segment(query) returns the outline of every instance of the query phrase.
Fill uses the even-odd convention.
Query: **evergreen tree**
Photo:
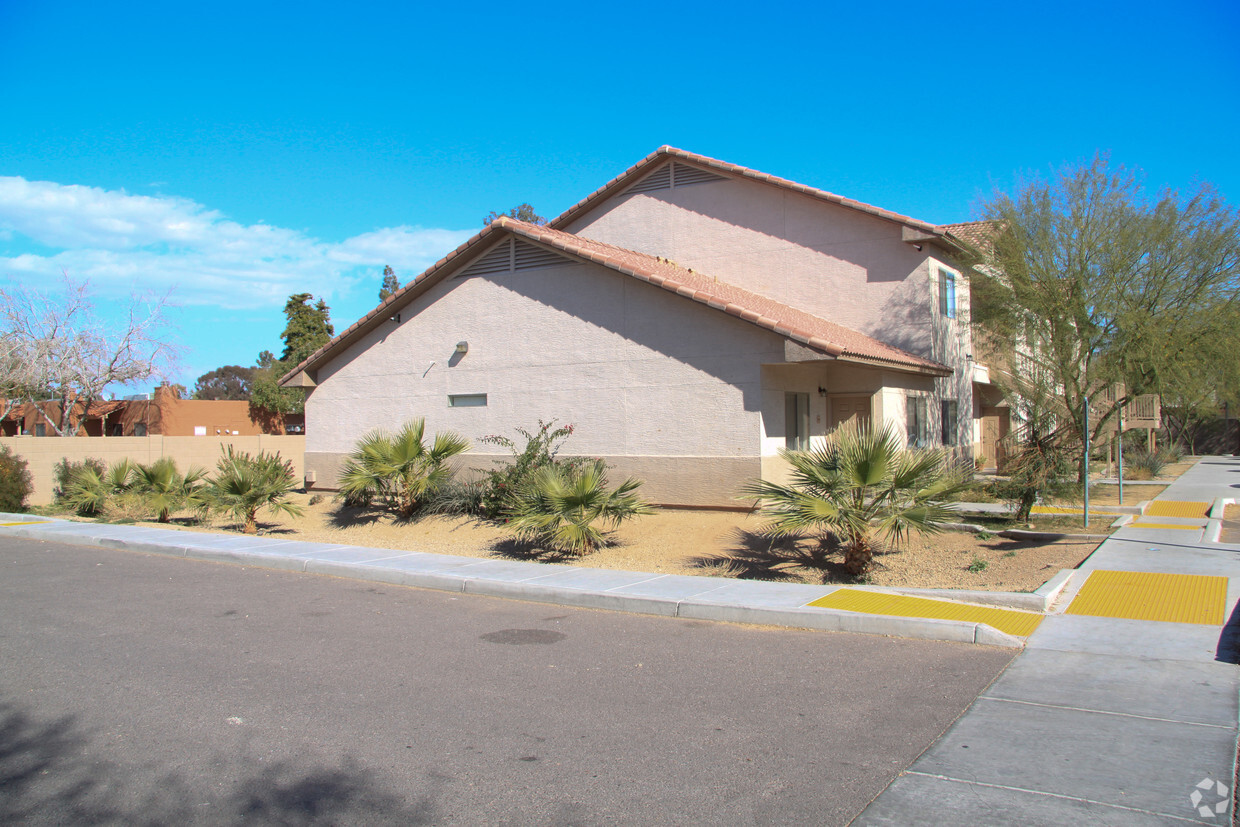
[[[287,322],[281,337],[285,346],[280,359],[276,360],[270,351],[261,352],[253,376],[250,401],[252,407],[272,413],[304,413],[304,393],[299,388],[280,388],[277,383],[281,377],[331,339],[335,331],[330,321],[329,308],[321,298],[311,306],[312,295],[308,293],[290,295],[284,309]]]
[[[484,218],[484,225],[488,225],[501,217],[510,217],[525,222],[541,226],[547,224],[547,219],[537,214],[532,206],[527,203],[523,203],[503,213],[492,211]]]
[[[384,301],[400,289],[401,285],[394,272],[392,266],[385,266],[383,273],[383,282],[379,294],[380,301]]]

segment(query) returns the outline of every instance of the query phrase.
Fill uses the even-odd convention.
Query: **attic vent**
[[[631,193],[638,193],[671,188],[671,163],[657,170],[639,182],[627,191]]]
[[[671,165],[673,170],[673,186],[678,187],[707,182],[726,180],[724,176],[694,167],[675,162]]]
[[[677,162],[671,162],[652,173],[630,188],[627,193],[638,193],[680,187],[695,184],[726,180],[725,177],[702,169]]]
[[[575,262],[561,254],[524,241],[510,238],[500,243],[495,249],[483,256],[456,276],[460,278],[548,267]]]
[[[523,270],[555,266],[567,263],[573,263],[559,253],[522,241],[516,241],[515,254],[515,270]]]
[[[460,273],[456,278],[462,278],[508,271],[512,270],[512,246],[513,240],[510,238],[502,242],[493,250],[480,258]]]

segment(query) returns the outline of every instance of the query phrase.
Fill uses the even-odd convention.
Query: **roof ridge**
[[[633,178],[639,172],[662,158],[673,158],[700,164],[746,178],[859,211],[938,235],[943,235],[942,226],[834,193],[740,165],[681,149],[665,144],[548,222],[547,226],[556,229],[585,213],[592,206]]]

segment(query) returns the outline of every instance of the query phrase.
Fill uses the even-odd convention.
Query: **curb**
[[[1015,648],[1022,648],[1025,641],[982,623],[926,618],[893,617],[806,607],[806,603],[839,587],[721,580],[717,578],[616,571],[537,563],[501,561],[387,549],[153,528],[77,522],[24,515],[0,514],[0,522],[18,521],[32,524],[7,526],[4,533],[16,537],[155,554],[438,590],[569,606],[679,618],[925,639]],[[580,581],[580,586],[538,582],[552,578]],[[326,555],[356,559],[319,559]],[[623,585],[604,586],[608,579]],[[734,593],[749,590],[749,596]]]

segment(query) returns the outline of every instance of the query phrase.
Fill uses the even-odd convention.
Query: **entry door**
[[[1002,440],[1007,434],[1010,426],[1010,411],[1006,408],[984,406],[981,410],[982,420],[982,452],[986,460],[987,467],[994,468],[999,468],[1004,460]]]
[[[854,422],[860,427],[864,428],[869,426],[871,417],[871,398],[867,396],[856,396],[854,397],[832,397],[831,402],[831,426],[832,430],[847,422]]]

